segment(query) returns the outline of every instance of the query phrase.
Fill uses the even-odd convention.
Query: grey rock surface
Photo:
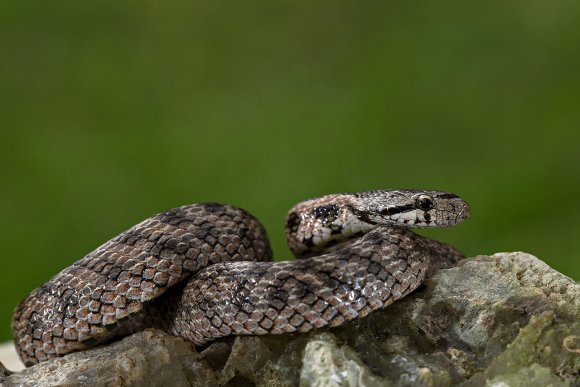
[[[0,363],[0,385],[7,384],[7,377],[9,373],[2,363]]]
[[[190,344],[159,331],[149,330],[133,335],[113,344],[81,352],[73,353],[62,358],[44,362],[8,377],[8,383],[25,386],[76,386],[80,385],[93,386],[121,386],[146,385],[162,385],[164,381],[173,385],[216,385],[217,382],[212,371],[206,362],[200,361],[200,356],[191,348]]]
[[[4,384],[28,386],[61,385],[68,386],[85,385],[130,386],[134,385],[251,386],[484,386],[580,386],[580,285],[552,269],[537,258],[525,253],[499,253],[464,260],[456,267],[439,271],[417,291],[383,310],[337,328],[298,334],[229,338],[200,349],[183,340],[155,330],[141,332],[110,345],[48,361],[6,377]]]

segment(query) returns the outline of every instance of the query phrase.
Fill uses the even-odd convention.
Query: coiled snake
[[[464,256],[453,247],[415,234],[407,227],[443,227],[457,224],[469,216],[469,206],[454,194],[434,191],[390,190],[330,195],[301,202],[288,212],[285,231],[289,247],[298,260],[271,263],[271,251],[265,231],[256,219],[243,210],[224,204],[193,204],[173,209],[145,220],[107,242],[55,276],[24,299],[15,311],[12,325],[16,346],[24,363],[30,365],[74,351],[82,350],[147,327],[158,327],[202,345],[223,336],[274,334],[301,332],[323,327],[334,327],[382,308],[403,297],[418,287],[427,275],[437,268],[451,265]]]

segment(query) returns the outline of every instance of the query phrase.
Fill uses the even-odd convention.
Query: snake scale
[[[337,326],[382,308],[412,292],[435,268],[451,266],[464,256],[454,247],[414,234],[408,227],[444,227],[457,224],[469,216],[469,207],[461,198],[446,192],[419,190],[381,190],[349,194],[334,194],[304,201],[291,208],[286,219],[285,233],[290,250],[299,259],[272,263],[270,246],[264,229],[258,221],[244,210],[228,205],[211,203],[187,205],[148,218],[107,242],[58,274],[28,295],[15,310],[12,326],[16,347],[23,362],[28,366],[75,351],[82,350],[149,327],[157,327],[202,346],[222,336],[274,334],[306,331],[317,328]]]

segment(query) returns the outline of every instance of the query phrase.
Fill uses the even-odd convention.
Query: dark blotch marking
[[[441,194],[435,196],[438,198],[443,199],[455,199],[460,198],[456,195],[451,193],[445,193]]]
[[[287,231],[288,230],[293,233],[297,231],[299,227],[301,220],[299,216],[296,212],[291,212],[288,216],[286,222]]]
[[[313,247],[314,245],[313,238],[305,238],[303,241],[304,245],[306,245],[308,247]]]
[[[335,219],[337,216],[340,209],[339,205],[333,204],[329,204],[331,205],[328,205],[316,207],[312,210],[313,215],[317,218],[320,219],[331,219],[329,218]]]

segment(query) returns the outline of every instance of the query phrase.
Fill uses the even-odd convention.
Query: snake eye
[[[426,211],[431,210],[434,206],[433,199],[430,197],[426,195],[421,195],[417,200],[417,205],[421,210]]]

